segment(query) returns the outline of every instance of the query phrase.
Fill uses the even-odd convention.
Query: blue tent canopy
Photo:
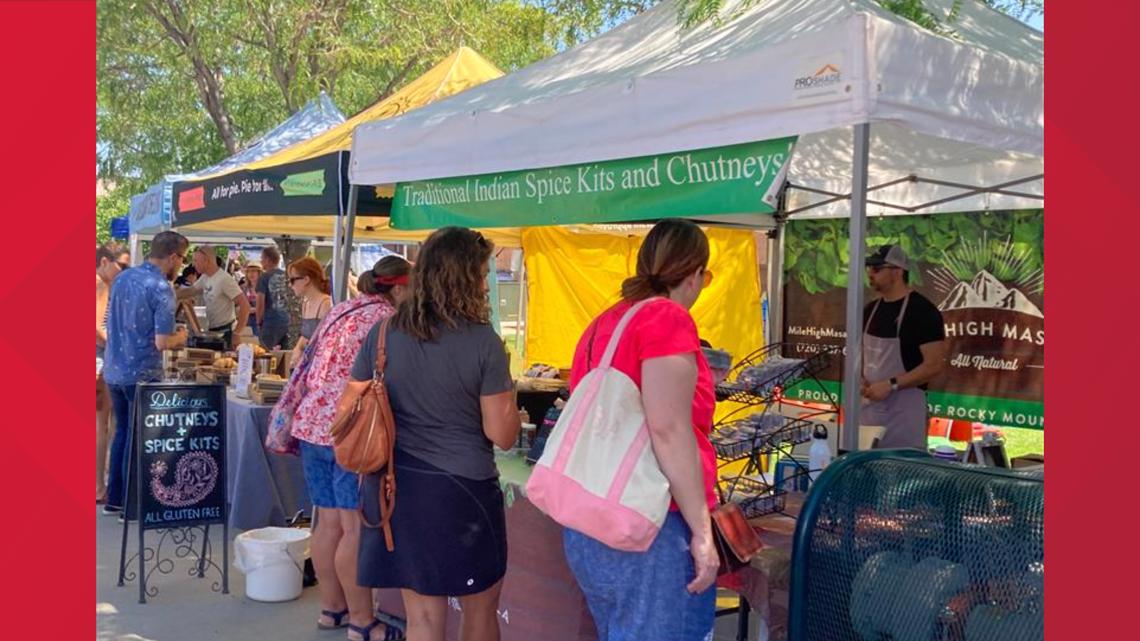
[[[113,239],[125,239],[129,237],[129,221],[127,216],[122,216],[111,219],[110,224],[110,234]]]
[[[344,121],[345,117],[325,93],[321,92],[319,96],[289,118],[234,155],[214,165],[190,174],[169,175],[143,193],[132,197],[128,215],[131,233],[152,234],[170,228],[172,217],[172,186],[175,181],[192,179],[224,172],[263,158],[296,143],[310,138]]]

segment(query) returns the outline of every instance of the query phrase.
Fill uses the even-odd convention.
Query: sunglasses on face
[[[301,276],[292,276],[294,277],[289,277],[287,280],[289,284],[290,285],[294,284],[294,282],[305,278],[307,277]]]
[[[872,272],[877,273],[885,269],[898,269],[898,266],[884,264],[882,265],[872,265],[868,267]]]
[[[116,261],[116,265],[122,270],[126,270],[130,268],[130,266],[131,266],[129,262],[122,262]]]

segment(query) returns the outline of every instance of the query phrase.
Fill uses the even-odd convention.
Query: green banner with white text
[[[772,213],[796,141],[795,137],[721,147],[568,166],[401,183],[397,185],[391,216],[394,229],[431,229],[451,225],[474,227],[511,227],[593,223],[608,223],[676,217]]]

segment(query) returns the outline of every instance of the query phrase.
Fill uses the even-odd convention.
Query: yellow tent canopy
[[[180,228],[187,231],[206,230],[212,234],[225,233],[232,236],[288,236],[300,238],[332,238],[334,234],[335,217],[331,215],[315,216],[296,216],[272,215],[268,216],[244,216],[221,219]],[[357,216],[354,228],[354,241],[401,243],[422,242],[434,230],[397,230],[390,227],[388,218],[379,216]],[[521,234],[517,228],[497,228],[479,231],[498,247],[521,248]]]
[[[428,71],[393,94],[381,100],[341,123],[312,138],[297,143],[269,156],[240,167],[235,170],[265,168],[307,159],[339,151],[351,150],[353,131],[362,123],[394,117],[488,81],[502,76],[503,72],[491,62],[469,47],[463,46]]]
[[[238,172],[269,169],[350,150],[353,131],[360,124],[396,116],[504,75],[495,65],[469,47],[461,47],[431,69],[390,96],[379,101],[338,125],[318,135],[290,146],[264,158],[212,175],[199,177],[192,183],[198,183]],[[326,237],[333,236],[336,210],[330,209],[326,215],[286,215],[273,211],[251,211],[233,216],[189,224],[175,225],[188,232],[229,233],[266,236],[289,235],[303,237]],[[355,231],[356,238],[393,241],[415,240],[427,236],[420,233],[388,232],[387,219],[376,216],[358,216]],[[376,197],[391,197],[391,189],[376,191]],[[519,246],[516,231],[514,244],[509,246]]]

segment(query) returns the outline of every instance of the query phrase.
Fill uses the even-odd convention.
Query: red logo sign
[[[204,186],[201,186],[179,193],[178,208],[178,212],[187,212],[205,208],[204,195]]]

